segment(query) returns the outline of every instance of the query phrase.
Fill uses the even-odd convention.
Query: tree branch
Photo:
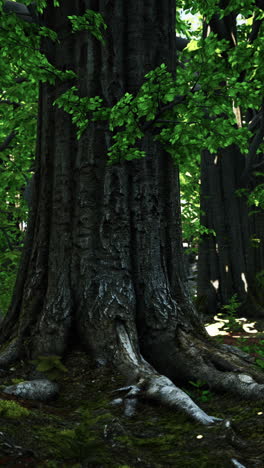
[[[0,104],[5,104],[12,105],[16,108],[22,106],[22,104],[18,103],[8,100],[1,100],[0,98]]]
[[[14,138],[16,136],[16,132],[14,131],[12,131],[6,138],[2,144],[0,146],[0,152],[1,152],[8,148],[11,142]]]
[[[13,80],[17,83],[29,82],[29,80],[27,78],[23,77],[18,77]]]

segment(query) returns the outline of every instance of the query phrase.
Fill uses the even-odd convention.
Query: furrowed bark
[[[76,128],[72,125],[70,116],[53,104],[54,99],[73,85],[73,81],[67,83],[57,80],[54,86],[46,83],[42,84],[40,90],[36,168],[33,185],[33,197],[25,248],[11,306],[2,326],[0,338],[0,366],[7,366],[15,359],[23,357],[31,358],[43,355],[61,355],[80,343],[101,364],[112,364],[126,377],[135,381],[127,389],[126,407],[128,413],[132,411],[139,396],[158,400],[165,404],[184,411],[191,417],[204,424],[214,423],[218,419],[207,415],[183,392],[174,384],[196,378],[204,378],[213,387],[231,391],[251,397],[250,387],[254,397],[263,397],[263,373],[256,371],[245,358],[214,344],[206,333],[197,313],[189,299],[183,280],[183,259],[181,233],[178,170],[172,160],[148,130],[138,146],[147,152],[142,160],[123,161],[111,167],[106,164],[106,154],[112,142],[107,128],[100,122],[91,122],[80,140],[76,141]],[[50,61],[60,69],[72,67],[78,76],[76,80],[81,96],[102,96],[107,106],[113,106],[125,92],[137,92],[146,73],[164,61],[171,72],[175,73],[176,62],[175,45],[175,4],[174,0],[143,2],[139,0],[106,2],[73,0],[61,4],[60,8],[48,7],[43,16],[44,25],[58,32],[61,42],[53,43],[46,37],[42,45]],[[95,37],[84,31],[72,36],[67,16],[84,13],[85,6],[101,12],[108,26],[105,48]],[[253,381],[240,375],[252,376]]]

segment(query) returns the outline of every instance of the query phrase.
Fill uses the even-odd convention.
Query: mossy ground
[[[74,350],[65,357],[64,363],[68,370],[57,379],[60,386],[60,394],[57,400],[47,403],[18,399],[0,392],[0,399],[15,402],[29,410],[29,414],[18,414],[15,418],[3,410],[0,416],[0,465],[9,467],[54,468],[70,467],[75,468],[102,468],[106,467],[121,468],[149,467],[154,468],[178,467],[183,468],[215,468],[232,467],[231,458],[236,458],[248,468],[264,467],[264,413],[263,402],[243,401],[229,395],[210,394],[207,401],[201,401],[203,394],[202,388],[186,387],[198,404],[207,412],[212,415],[232,420],[237,435],[246,442],[242,448],[224,434],[223,427],[219,426],[205,427],[188,419],[185,415],[157,404],[141,401],[136,416],[129,419],[124,416],[122,407],[111,406],[110,402],[114,397],[111,392],[124,385],[123,378],[112,369],[97,367],[87,354],[79,350]],[[20,362],[0,377],[0,385],[12,385],[15,379],[28,379],[32,370],[32,364]]]

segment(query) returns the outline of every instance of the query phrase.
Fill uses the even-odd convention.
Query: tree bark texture
[[[183,272],[178,173],[177,167],[148,130],[139,148],[146,150],[147,158],[106,166],[106,153],[111,143],[111,135],[102,122],[92,123],[78,142],[69,115],[52,105],[53,101],[73,83],[68,83],[42,84],[40,91],[37,158],[33,187],[33,202],[24,252],[11,305],[1,331],[0,365],[5,366],[20,356],[61,355],[79,341],[102,364],[111,363],[133,381],[125,398],[128,414],[139,393],[182,409],[195,419],[205,424],[213,423],[217,419],[207,415],[183,392],[173,382],[197,378],[207,380],[212,387],[233,391],[247,397],[263,398],[264,376],[252,366],[247,356],[213,344],[203,327],[182,282]],[[57,31],[61,40],[60,44],[52,44],[46,38],[42,45],[49,60],[60,69],[73,68],[78,75],[77,83],[81,96],[101,95],[107,105],[112,106],[126,92],[137,92],[147,72],[164,62],[173,74],[176,64],[175,41],[175,0],[127,1],[63,1],[60,8],[48,8],[44,15],[45,25]],[[105,47],[89,33],[83,31],[71,36],[66,16],[84,13],[86,7],[101,12],[108,27]]]
[[[203,235],[199,248],[198,263],[198,275],[197,294],[201,309],[207,315],[215,315],[223,305],[228,303],[235,293],[241,305],[240,311],[247,316],[263,315],[263,297],[261,300],[261,287],[256,284],[256,274],[264,269],[263,254],[263,213],[260,209],[252,215],[248,214],[254,209],[248,205],[246,196],[239,196],[236,191],[241,187],[241,176],[244,170],[245,158],[235,146],[231,146],[225,149],[220,149],[218,155],[213,155],[208,152],[203,152],[201,160],[201,224],[215,231],[216,235]],[[257,238],[261,240],[260,244],[255,245],[252,239]]]

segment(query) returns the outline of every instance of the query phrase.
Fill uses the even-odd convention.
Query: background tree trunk
[[[199,249],[197,292],[197,304],[201,313],[206,316],[218,313],[223,305],[229,303],[232,296],[236,293],[238,301],[241,305],[237,312],[248,317],[264,317],[263,278],[261,283],[256,278],[264,269],[263,225],[264,217],[263,209],[259,208],[253,213],[253,208],[248,205],[246,196],[237,196],[236,189],[251,189],[264,180],[254,176],[255,167],[263,166],[263,155],[255,154],[263,137],[264,129],[262,121],[263,105],[258,113],[259,121],[249,143],[249,156],[244,156],[234,144],[224,149],[220,147],[217,155],[213,155],[206,151],[201,154],[201,193],[200,200],[202,213],[201,218],[201,224],[215,231],[216,236],[203,234]],[[224,39],[229,42],[231,49],[237,46],[237,39],[236,22],[238,13],[234,11],[220,19],[218,15],[214,14],[208,25],[204,24],[204,33],[205,37],[211,31],[217,35],[219,39]],[[252,109],[242,109],[238,108],[237,113],[239,117],[238,126],[248,124],[252,117]],[[248,38],[250,44],[258,37],[259,26],[259,20],[254,19],[251,33]],[[219,6],[224,9],[228,3],[224,0],[219,2]],[[244,81],[246,71],[242,71],[239,81]],[[228,52],[223,52],[223,59],[227,59]],[[259,244],[254,244],[254,239],[260,239]],[[220,86],[227,86],[224,81]]]
[[[237,293],[237,299],[241,303],[240,312],[247,316],[254,316],[263,315],[263,303],[261,299],[261,287],[257,288],[256,279],[256,274],[264,269],[263,256],[263,241],[256,247],[251,239],[256,238],[263,239],[263,230],[262,226],[263,212],[260,208],[256,213],[249,215],[253,208],[248,205],[246,196],[238,196],[236,192],[241,186],[241,179],[245,164],[245,158],[235,146],[220,150],[217,156],[212,155],[208,152],[203,152],[201,160],[201,194],[200,198],[202,214],[201,219],[201,224],[215,231],[216,235],[203,235],[199,246],[198,265],[198,276],[197,293],[200,310],[207,315],[215,315],[223,305],[228,303],[233,295]]]

